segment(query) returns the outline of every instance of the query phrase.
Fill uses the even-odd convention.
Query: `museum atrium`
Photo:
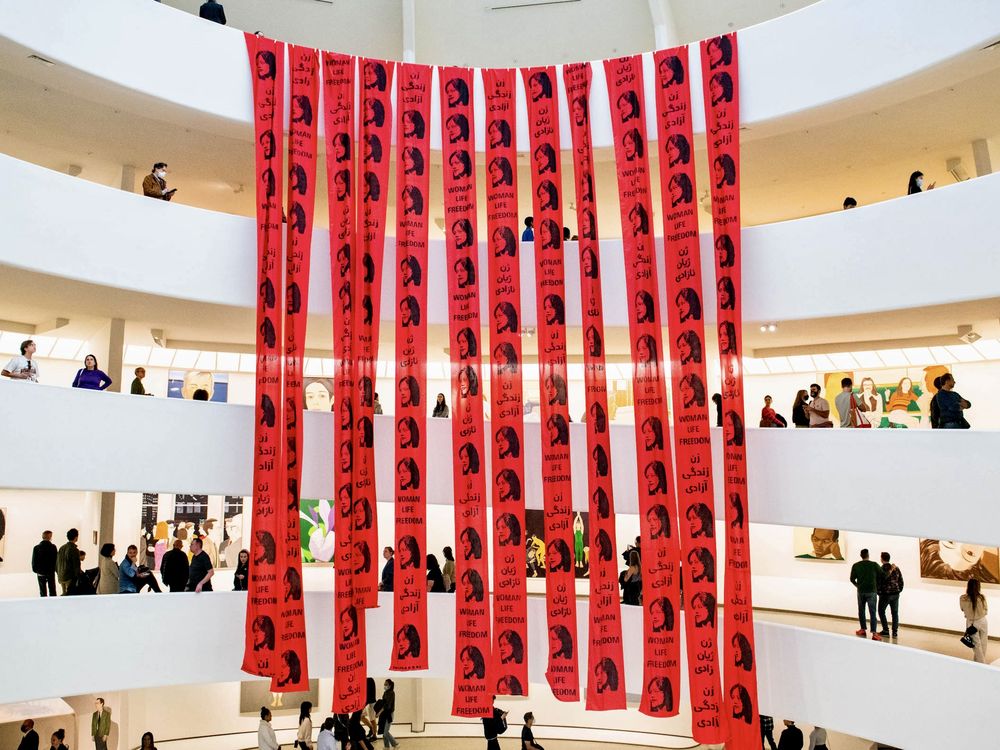
[[[1000,1],[985,0],[222,0],[172,0],[37,0],[0,11],[0,303],[0,641],[0,747],[140,748],[149,732],[160,750],[239,750],[265,746],[262,707],[281,746],[302,740],[301,704],[313,704],[307,747],[334,747],[325,719],[368,709],[381,743],[409,748],[525,747],[752,748],[808,742],[822,749],[993,747],[1000,732],[1000,648],[989,640],[987,604],[1000,607],[1000,509],[994,488],[1000,435],[1000,229]],[[808,438],[796,426],[834,427]]]

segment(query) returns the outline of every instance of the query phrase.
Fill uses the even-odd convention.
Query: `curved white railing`
[[[984,239],[1000,235],[1000,173],[932,191],[853,210],[743,229],[744,320],[780,321],[856,314],[1000,297],[1000,254],[984,251]],[[8,229],[0,250],[0,265],[156,296],[252,309],[255,305],[256,241],[254,219],[152,200],[71,177],[0,154],[0,219]],[[601,240],[606,326],[628,326],[627,308],[608,301],[626,298],[622,241]],[[311,313],[328,316],[331,309],[329,241],[326,230],[314,231],[310,295]],[[445,251],[443,239],[430,242],[428,321],[433,324],[447,323]],[[522,259],[522,313],[525,326],[536,322],[533,244],[525,244]],[[581,317],[576,243],[567,243],[567,313],[569,325],[579,325]],[[383,318],[392,320],[395,310],[395,243],[386,239],[382,301]],[[705,300],[714,299],[714,260],[711,234],[701,235]],[[883,279],[876,287],[858,280],[876,268]],[[946,248],[948,268],[962,270],[937,273]],[[481,268],[487,268],[486,242],[480,244]],[[823,266],[815,283],[818,257],[836,261]],[[706,318],[714,321],[714,305],[705,305]],[[661,302],[665,304],[666,287],[661,280]],[[481,295],[485,316],[488,295]]]
[[[5,645],[5,673],[18,678],[0,681],[0,703],[158,686],[241,681],[245,595],[231,592],[134,597],[110,596],[0,601],[0,639]],[[1000,733],[1000,713],[990,709],[1000,703],[1000,681],[994,668],[928,652],[760,621],[756,625],[760,710],[905,748],[949,747],[959,730],[963,745],[989,747]],[[332,633],[333,599],[329,593],[305,593],[311,677],[330,678],[333,672]],[[391,594],[381,594],[380,607],[367,618],[369,672],[374,676],[388,675],[388,660],[392,639]],[[543,691],[546,645],[544,599],[534,596],[528,600],[530,693]],[[623,616],[627,691],[633,695],[641,693],[641,609],[624,607]],[[429,642],[430,670],[405,676],[451,678],[454,664],[454,646],[448,637]],[[430,594],[428,633],[450,633],[454,627],[454,598]],[[686,677],[679,689],[681,714],[661,722],[662,732],[689,736],[690,710]],[[152,643],[159,654],[185,654],[183,659],[158,659],[155,669],[137,669],[148,662]],[[581,600],[578,613],[579,643],[586,643],[588,603]],[[55,672],[38,668],[38,644],[43,644],[50,664],[73,665]],[[889,680],[881,691],[865,685],[866,674]],[[118,634],[122,623],[142,623],[141,630]],[[582,683],[588,674],[585,648],[580,655]],[[105,634],[105,647],[95,648],[95,634]]]
[[[992,467],[1000,449],[1000,432],[907,430],[823,431],[749,429],[748,438],[751,521],[788,526],[809,526],[1000,545],[1000,504],[996,504]],[[253,408],[245,406],[150,398],[0,381],[0,412],[25,438],[7,443],[0,468],[0,487],[26,489],[250,495]],[[333,454],[333,415],[305,412],[302,497],[327,498],[335,497],[330,459]],[[429,419],[424,440],[437,449],[428,452],[426,480],[428,503],[451,505],[453,501],[450,421]],[[622,513],[638,513],[633,425],[610,424],[616,510]],[[375,418],[376,462],[387,470],[376,473],[377,500],[393,503],[394,421],[389,415]],[[542,507],[540,424],[525,424],[525,498],[529,508]],[[587,511],[585,424],[570,425],[574,471],[573,507]],[[722,466],[721,430],[712,429],[716,466]],[[931,491],[927,476],[947,476],[947,490]],[[722,483],[716,476],[716,505],[720,516],[724,512]],[[839,481],[838,467],[851,467],[849,476]],[[858,456],[879,456],[878,462],[856,460]],[[922,467],[920,471],[895,471],[902,466]],[[482,470],[489,473],[489,455]]]
[[[947,24],[941,25],[941,9],[933,3],[890,0],[874,3],[861,0],[829,0],[739,31],[742,123],[749,126],[795,114],[877,89],[995,41],[1000,34],[1000,6],[990,0],[957,0],[948,5]],[[242,33],[160,5],[97,0],[81,3],[40,0],[6,15],[0,35],[20,47],[137,93],[131,109],[146,114],[147,96],[235,124],[249,124],[251,113],[249,75]],[[593,106],[593,143],[601,148],[612,143],[608,107]],[[604,101],[607,90],[602,63],[594,64],[594,102]],[[701,96],[694,96],[693,107],[695,130],[704,130]],[[646,55],[647,101],[653,101],[651,53]],[[440,120],[432,117],[432,146],[440,148]],[[562,143],[569,143],[568,114],[562,112]],[[700,86],[700,69],[694,64],[691,77],[695,92]],[[527,151],[527,133],[522,131],[519,148]],[[519,84],[520,110],[525,115],[523,88]],[[95,88],[88,92],[94,98],[109,96]],[[477,92],[477,109],[483,113],[482,91]],[[691,46],[692,60],[697,60],[697,45]],[[865,65],[849,65],[848,60],[863,60]]]

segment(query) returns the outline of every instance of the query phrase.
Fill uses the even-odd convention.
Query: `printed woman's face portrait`
[[[681,319],[685,319],[689,317],[691,313],[691,307],[687,297],[684,295],[678,295],[676,302]]]
[[[581,227],[583,235],[582,236],[586,238],[594,238],[593,225],[593,221],[589,212],[590,211],[585,211],[582,216]]]
[[[497,478],[496,483],[501,497],[509,497],[511,493],[511,488],[510,484],[504,475],[500,474]]]
[[[733,305],[733,301],[729,291],[729,286],[720,282],[718,287],[719,291],[719,303],[724,309]]]
[[[646,515],[647,522],[651,536],[655,538],[661,535],[664,531],[661,517],[656,510],[652,510]],[[659,482],[655,472],[650,468],[646,470],[647,485],[651,492],[659,487]]]
[[[359,502],[355,504],[353,511],[353,517],[355,528],[366,528],[366,521],[367,521],[363,503]]]
[[[624,122],[629,118],[632,112],[632,107],[628,98],[623,96],[618,99],[617,105],[619,116],[621,121]]]
[[[657,474],[652,465],[648,465],[644,471],[644,476],[647,483],[647,490],[650,494],[656,492],[659,488],[659,482]],[[661,527],[657,520],[656,524],[656,528],[658,531]],[[653,523],[648,516],[647,517],[647,522]],[[653,531],[651,528],[651,534]]]
[[[634,136],[630,132],[625,134],[623,141],[624,152],[627,160],[632,160],[636,157],[637,151],[637,144]]]
[[[665,703],[665,696],[661,686],[659,680],[652,680],[648,686],[648,690],[650,705],[656,707],[663,706]]]
[[[467,333],[460,333],[458,337],[458,345],[460,356],[462,359],[469,357],[470,347],[469,337]]]
[[[707,571],[702,561],[701,556],[693,552],[688,556],[688,562],[692,577],[696,580],[699,580],[705,577]]]
[[[682,363],[690,360],[692,356],[692,349],[687,337],[682,337],[678,339],[678,350]]]
[[[412,172],[415,168],[415,163],[411,149],[404,149],[403,154],[404,172],[408,173]]]
[[[453,81],[449,81],[446,85],[446,91],[447,101],[449,106],[454,106],[458,104],[461,97],[461,93],[458,86]]]
[[[463,473],[467,473],[470,469],[471,465],[471,460],[468,449],[462,448],[459,453],[460,463]]]
[[[651,623],[654,630],[660,630],[666,626],[666,615],[663,603],[657,600],[650,607],[650,611]]]
[[[728,328],[724,326],[719,331],[719,345],[720,351],[725,352],[729,351],[731,349],[732,343],[729,335]]]
[[[411,405],[411,392],[409,384],[406,380],[401,380],[398,387],[402,407]]]
[[[730,415],[727,415],[724,421],[724,437],[726,442],[730,443],[734,441],[736,437],[736,428]]]
[[[575,98],[572,103],[572,113],[574,118],[574,122],[578,125],[583,125],[586,121],[586,110],[580,98]]]
[[[335,186],[338,198],[342,199],[346,196],[348,188],[345,179],[342,175],[339,173],[335,175]]]
[[[724,92],[721,84],[714,76],[710,81],[709,87],[712,100],[717,102],[721,99]]]
[[[559,429],[554,421],[550,421],[548,425],[548,436],[550,445],[554,444],[558,441],[559,437]]]
[[[459,262],[456,266],[456,275],[457,283],[461,286],[466,286],[469,282],[469,277],[468,268],[465,263]],[[464,236],[464,231],[461,232]]]
[[[642,222],[642,217],[639,211],[633,211],[629,216],[633,233],[637,234],[641,233],[643,229]]]
[[[669,164],[673,165],[679,162],[681,157],[681,151],[676,142],[669,139],[666,145],[666,150]]]
[[[258,54],[256,57],[255,64],[258,78],[263,79],[270,76],[271,68],[269,64],[262,54]]]
[[[529,89],[532,99],[536,100],[540,98],[544,92],[540,79],[536,76],[532,76],[529,80]]]
[[[653,359],[647,340],[641,337],[637,343],[637,348],[638,360],[643,363],[650,363]]]
[[[411,309],[409,304],[405,300],[399,304],[401,323],[404,326],[408,326],[412,323]]]
[[[349,159],[349,146],[346,140],[337,138],[336,147],[335,158],[337,162]]]
[[[410,485],[412,481],[412,474],[408,464],[404,461],[398,466],[398,476],[400,487],[406,487]]]
[[[710,619],[710,613],[704,601],[701,597],[692,597],[691,606],[695,624],[702,624],[707,623]]]
[[[400,446],[406,446],[410,445],[412,438],[412,433],[410,428],[410,424],[408,420],[402,420],[397,427],[398,437]]]
[[[542,223],[540,230],[540,234],[541,242],[543,246],[547,246],[551,244],[552,238],[551,231],[547,223]]]

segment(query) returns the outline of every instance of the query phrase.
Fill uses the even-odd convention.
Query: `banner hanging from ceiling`
[[[447,261],[452,400],[451,410],[454,471],[454,511],[456,546],[456,616],[454,689],[452,715],[464,717],[491,716],[495,683],[492,676],[490,599],[485,475],[484,400],[481,361],[479,279],[474,127],[472,99],[474,80],[472,69],[445,67],[439,68],[443,138],[442,150]]]
[[[431,95],[432,67],[402,63],[397,70],[397,128],[398,154],[396,166],[396,230],[395,397],[395,489],[394,640],[391,646],[390,669],[402,671],[428,669],[426,544],[427,330],[427,301],[428,235]]]
[[[668,438],[667,404],[661,330],[664,321],[659,306],[658,276],[653,230],[645,119],[642,59],[641,55],[604,61],[608,85],[617,169],[626,275],[627,305],[632,346],[633,380],[644,618],[644,675],[640,711],[651,716],[673,716],[679,712],[680,663],[679,600],[680,566],[671,448]]]
[[[702,280],[690,91],[688,83],[688,49],[683,46],[654,53],[662,214],[664,218],[664,247],[673,412],[673,439],[675,451],[683,582],[687,602],[699,602],[698,612],[714,611],[717,598],[713,473],[706,390],[706,352],[701,300]],[[722,705],[716,619],[690,616],[685,618],[689,688],[693,715],[692,730],[694,738],[705,745],[725,742],[726,723],[721,716]]]
[[[334,558],[334,655],[335,665],[332,710],[337,713],[349,713],[363,708],[366,702],[366,660],[365,609],[355,605],[354,585],[356,560],[363,561],[355,552],[354,514],[364,520],[367,513],[362,501],[355,510],[355,373],[354,308],[358,297],[356,279],[360,258],[356,235],[356,214],[353,194],[355,109],[354,105],[355,57],[325,52],[322,60],[326,163],[327,169],[333,334],[335,408],[333,465],[336,491],[334,510],[335,553]],[[367,512],[374,514],[375,508],[369,505]]]
[[[246,615],[245,649],[242,670],[251,674],[269,677],[278,673],[276,634],[281,618],[280,577],[284,572],[284,562],[277,559],[278,539],[284,537],[283,449],[281,339],[282,313],[278,305],[283,296],[281,213],[283,175],[282,144],[284,43],[246,33],[253,97],[255,147],[257,242],[256,371],[253,478],[252,544]]]
[[[742,358],[741,218],[740,214],[739,83],[736,33],[732,33],[701,42],[701,59],[715,248],[719,354],[721,362],[726,512],[726,551],[724,643],[733,645],[725,666],[725,687],[728,698],[729,741],[739,748],[759,741],[751,581]]]
[[[616,546],[616,529],[612,478],[604,333],[602,282],[590,121],[590,88],[592,71],[589,63],[564,65],[563,75],[569,108],[573,152],[582,312],[584,376],[586,408],[590,534],[589,546],[590,608],[587,701],[587,710],[612,710],[626,708],[625,681]],[[582,532],[573,538],[577,547],[582,546]]]
[[[489,261],[492,437],[493,578],[494,582],[493,667],[497,695],[524,695],[528,694],[526,561],[524,496],[524,449],[521,326],[521,283],[516,150],[515,70],[482,70],[486,102],[486,205]]]
[[[541,446],[543,478],[547,621],[549,653],[546,677],[554,696],[561,701],[579,700],[579,688],[574,545],[572,507],[567,378],[563,221],[563,195],[561,177],[558,104],[555,67],[521,69],[527,95],[531,177],[535,234],[534,246],[536,290],[538,365],[541,400]]]

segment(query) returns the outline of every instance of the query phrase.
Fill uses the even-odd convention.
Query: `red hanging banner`
[[[573,148],[584,341],[584,371],[586,398],[589,509],[591,542],[589,560],[590,583],[589,666],[586,701],[588,710],[612,710],[626,708],[621,618],[616,559],[616,531],[608,424],[607,374],[605,360],[602,286],[589,110],[592,73],[590,63],[564,65],[563,75],[569,107]]]
[[[366,702],[366,649],[364,608],[355,606],[353,581],[355,576],[354,525],[354,414],[355,394],[353,316],[356,295],[355,270],[359,262],[356,250],[355,209],[351,188],[353,183],[355,57],[323,52],[325,142],[328,192],[336,415],[334,422],[335,453],[333,461],[337,497],[334,506],[335,555],[334,560],[334,643],[335,669],[332,710],[337,713],[347,713],[362,709]]]
[[[252,539],[246,618],[246,643],[242,669],[252,675],[274,676],[279,668],[275,634],[282,616],[280,578],[284,572],[284,559],[279,566],[276,539],[284,537],[282,442],[284,438],[282,422],[281,311],[277,304],[282,296],[282,270],[281,203],[283,172],[281,148],[282,138],[284,59],[284,43],[251,34],[245,34],[253,87],[257,223],[257,258],[256,375]]]
[[[522,68],[528,104],[535,243],[538,362],[541,391],[541,439],[546,551],[546,595],[549,654],[546,676],[554,696],[561,701],[579,700],[577,629],[572,520],[571,463],[568,426],[566,336],[562,196],[558,106],[555,67]]]
[[[284,344],[285,348],[284,397],[286,504],[280,510],[278,567],[281,578],[280,618],[276,630],[277,641],[282,647],[276,672],[272,677],[271,691],[291,692],[309,689],[301,561],[299,490],[301,478],[303,387],[302,381],[306,331],[312,231],[314,214],[317,147],[317,118],[319,103],[317,52],[313,49],[289,44],[290,101],[289,168],[285,276]]]
[[[512,69],[482,70],[486,101],[486,179],[491,323],[492,424],[492,472],[494,616],[493,625],[493,673],[497,680],[495,692],[499,695],[528,695],[525,519],[523,494],[524,480],[521,344],[520,256],[516,164],[516,72]]]
[[[429,137],[432,67],[400,63],[397,73],[397,138],[396,183],[398,194],[396,209],[396,285],[395,376],[397,380],[395,403],[395,498],[394,641],[391,647],[391,669],[404,671],[428,668],[428,644],[426,598],[426,434],[427,280],[430,142]]]
[[[478,259],[474,136],[472,99],[473,77],[471,69],[441,67],[440,74],[445,221],[448,273],[449,327],[453,405],[451,411],[454,458],[454,515],[458,554],[456,560],[456,653],[452,715],[467,717],[491,716],[493,691],[490,625],[489,572],[486,509],[484,424],[480,340],[479,264]]]
[[[712,477],[712,456],[706,400],[706,369],[701,297],[702,284],[690,95],[687,46],[655,52],[657,116],[668,318],[674,415],[673,438],[676,457],[679,523],[683,561],[683,585],[690,612],[714,612],[717,600],[714,495]],[[694,738],[705,745],[724,742],[726,726],[720,715],[722,704],[716,618],[686,616],[685,623],[689,687],[693,715],[692,730]]]
[[[644,615],[644,687],[639,710],[651,716],[673,716],[679,712],[680,636],[676,621],[680,614],[679,599],[680,563],[671,451],[667,436],[667,405],[661,331],[663,319],[659,312],[658,273],[653,235],[645,117],[642,105],[644,94],[642,58],[638,55],[605,61],[615,145],[632,349],[639,509],[640,513],[642,580]]]
[[[741,238],[739,163],[739,83],[736,33],[732,33],[701,42],[702,78],[706,117],[706,135],[710,171],[717,282],[718,337],[721,363],[727,536],[726,540],[725,611],[724,643],[731,645],[725,671],[725,686],[729,701],[729,740],[738,748],[759,742],[757,690],[755,668],[745,441],[742,367]]]
[[[355,521],[355,564],[354,597],[356,606],[378,607],[378,543],[374,447],[374,394],[378,355],[381,287],[388,196],[392,117],[391,90],[394,62],[358,58],[361,75],[361,120],[358,155],[356,206],[358,214],[358,266],[354,269],[355,291],[354,319],[357,408],[355,415]]]

